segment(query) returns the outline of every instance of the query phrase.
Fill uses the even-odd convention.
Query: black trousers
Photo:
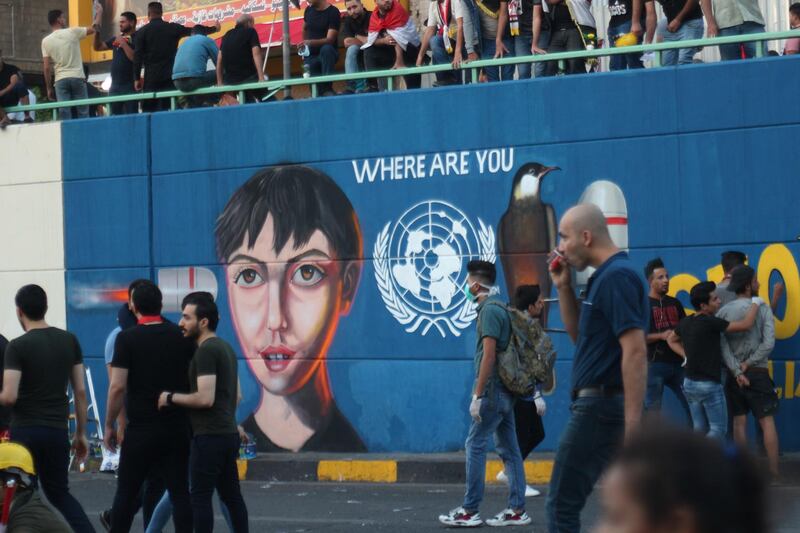
[[[524,401],[518,398],[514,408],[516,431],[518,443],[523,461],[544,439],[545,435],[542,419],[538,414],[534,402]]]
[[[73,530],[78,533],[91,533],[95,531],[81,505],[69,492],[68,479],[68,473],[70,446],[67,429],[60,429],[41,426],[12,428],[11,433],[12,440],[26,446],[32,454],[40,485],[50,504],[58,510]]]
[[[565,29],[553,29],[551,32],[551,40],[547,52],[551,53],[574,51],[584,50],[585,48],[581,34],[576,27],[572,27]],[[565,74],[586,74],[585,59],[578,59],[565,60],[566,66]],[[552,61],[547,63],[547,76],[554,76],[558,71],[558,61]],[[587,27],[581,27],[586,31],[594,31]]]
[[[386,70],[392,68],[395,62],[395,52],[393,46],[386,46],[374,45],[364,50],[364,62],[367,71],[380,70]],[[419,47],[409,44],[403,54],[404,60],[407,67],[411,67],[416,65],[416,61],[419,51]],[[421,86],[421,75],[404,76],[407,89],[418,88]]]
[[[117,490],[112,510],[112,533],[129,532],[137,507],[137,497],[145,480],[153,477],[162,478],[173,505],[173,519],[176,533],[192,533],[192,514],[188,488],[188,473],[190,434],[188,426],[173,428],[133,427],[128,426],[122,446],[118,474]]]
[[[248,514],[245,503],[241,495],[236,461],[240,445],[238,433],[223,435],[198,435],[192,439],[190,459],[191,483],[191,502],[195,527],[195,531],[199,533],[212,532],[214,521],[212,499],[215,488],[218,492],[221,500],[228,509],[233,527],[234,533],[248,533]]]
[[[174,82],[170,79],[148,79],[145,71],[145,77],[143,87],[143,92],[153,92],[170,91],[175,90]],[[143,112],[148,112],[165,111],[170,110],[170,98],[160,98],[162,99],[148,100],[144,100],[141,105]]]

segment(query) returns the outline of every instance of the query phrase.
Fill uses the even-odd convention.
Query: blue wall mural
[[[165,294],[165,315],[176,319],[180,298],[192,289],[214,292],[224,313],[218,332],[238,348],[244,398],[237,415],[259,438],[260,449],[435,452],[461,449],[466,434],[475,337],[472,308],[462,294],[465,262],[473,258],[495,259],[502,265],[498,282],[505,295],[519,284],[540,282],[551,293],[543,268],[544,254],[554,246],[557,217],[582,198],[601,205],[617,242],[640,264],[661,255],[673,277],[672,291],[690,308],[686,292],[696,280],[721,279],[719,253],[730,248],[746,251],[767,293],[778,280],[787,286],[787,295],[777,310],[778,340],[773,356],[774,377],[783,397],[778,422],[783,448],[800,450],[800,434],[791,421],[800,411],[794,363],[800,347],[800,279],[798,272],[800,213],[795,207],[800,154],[793,141],[800,137],[800,107],[794,106],[800,61],[766,59],[733,63],[347,97],[64,123],[63,127],[68,326],[79,336],[95,376],[98,399],[104,404],[103,348],[129,281],[142,276],[157,280]],[[549,401],[544,449],[553,449],[567,414],[572,347],[565,335],[555,332],[558,383]],[[547,327],[560,328],[557,302],[548,307]]]

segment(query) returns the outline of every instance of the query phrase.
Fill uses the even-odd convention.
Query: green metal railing
[[[692,40],[612,48],[606,48],[539,55],[519,56],[490,59],[483,59],[465,63],[459,69],[455,69],[449,64],[432,65],[394,70],[383,70],[305,78],[282,79],[231,86],[217,86],[200,89],[192,92],[183,92],[176,90],[157,92],[143,92],[120,96],[109,96],[61,102],[51,102],[6,108],[6,112],[42,111],[51,110],[55,121],[58,117],[58,108],[88,105],[105,105],[107,114],[111,114],[111,104],[126,102],[170,98],[171,109],[176,109],[178,98],[187,96],[229,93],[238,94],[239,103],[246,103],[246,91],[255,90],[267,91],[266,100],[282,90],[297,86],[311,85],[311,97],[318,97],[317,84],[372,79],[386,79],[386,86],[389,91],[394,89],[393,79],[397,76],[418,75],[455,70],[470,71],[471,81],[477,83],[480,69],[487,67],[556,61],[562,71],[566,61],[572,59],[588,59],[625,54],[655,52],[654,66],[661,66],[663,51],[690,48],[699,48],[729,44],[757,42],[762,44],[756,47],[756,57],[765,56],[764,42],[800,37],[800,30],[787,31]]]

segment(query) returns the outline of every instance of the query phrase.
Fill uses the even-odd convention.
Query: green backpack
[[[507,348],[497,354],[497,365],[499,377],[508,390],[514,394],[523,397],[533,394],[536,384],[546,383],[551,376],[556,356],[551,340],[538,321],[528,321],[528,315],[512,307],[503,305],[498,302],[492,302],[488,304],[502,307],[507,311],[511,324],[511,334]]]

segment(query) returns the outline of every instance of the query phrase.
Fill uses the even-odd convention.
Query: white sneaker
[[[451,510],[447,515],[440,515],[439,520],[441,523],[450,527],[476,527],[480,526],[484,523],[480,518],[479,513],[469,513],[461,507]]]
[[[541,495],[540,491],[534,488],[529,485],[526,485],[525,496],[526,497],[536,497]]]
[[[510,509],[506,509],[498,514],[494,517],[486,520],[486,524],[493,527],[508,526],[522,526],[530,524],[532,520],[526,512],[519,514]]]
[[[508,484],[508,480],[507,476],[504,471],[505,470],[501,470],[497,475],[496,477],[497,481],[507,484]]]

